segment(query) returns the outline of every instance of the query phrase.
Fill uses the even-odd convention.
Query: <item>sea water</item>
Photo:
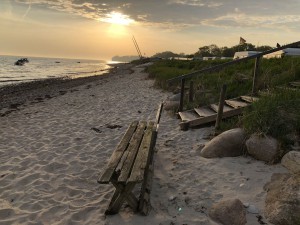
[[[22,82],[26,82],[45,79],[54,78],[68,78],[75,79],[81,77],[86,77],[90,76],[101,75],[107,72],[110,67],[106,61],[100,60],[69,59],[55,58],[28,57],[12,56],[0,56],[0,87],[5,85],[16,84]],[[30,61],[22,66],[18,66],[14,64],[19,58],[26,58]]]

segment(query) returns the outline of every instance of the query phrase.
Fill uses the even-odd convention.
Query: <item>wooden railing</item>
[[[267,51],[243,58],[238,59],[227,62],[214,66],[195,71],[190,73],[179,76],[168,80],[166,83],[171,84],[179,80],[181,80],[181,91],[179,111],[180,113],[183,109],[184,93],[185,82],[187,78],[188,79],[202,75],[207,72],[216,71],[220,70],[228,66],[253,59],[255,59],[255,63],[254,70],[252,86],[252,95],[256,94],[256,84],[258,75],[260,60],[262,56],[276,52],[290,47],[297,47],[300,45],[300,41],[278,47]]]

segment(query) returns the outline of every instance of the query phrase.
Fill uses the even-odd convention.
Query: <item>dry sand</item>
[[[272,173],[286,171],[280,165],[270,166],[252,159],[243,157],[215,159],[205,159],[199,156],[199,145],[206,143],[213,128],[191,129],[185,132],[180,131],[177,119],[163,111],[156,149],[154,179],[151,200],[153,208],[150,214],[146,217],[133,213],[129,207],[123,207],[119,214],[105,217],[104,213],[113,191],[112,185],[100,185],[96,182],[99,174],[128,126],[133,120],[154,119],[159,103],[172,94],[153,88],[153,81],[148,79],[142,68],[134,68],[134,74],[127,70],[78,86],[56,97],[37,101],[33,104],[27,103],[0,118],[0,224],[63,224],[109,224],[113,225],[126,224],[181,224],[217,224],[207,216],[210,205],[223,199],[239,198],[243,203],[253,204],[263,214],[264,201],[266,194],[262,186],[269,181]],[[255,214],[247,213],[248,224],[252,225],[259,224]],[[119,125],[113,130],[107,125]]]

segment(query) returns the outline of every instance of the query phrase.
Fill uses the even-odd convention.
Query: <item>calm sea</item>
[[[106,61],[96,60],[71,59],[51,58],[29,57],[26,58],[30,61],[22,66],[13,65],[18,59],[26,57],[14,56],[0,56],[0,87],[5,85],[16,84],[21,82],[25,82],[38,80],[50,78],[56,78],[65,77],[75,79],[75,78],[91,76],[104,74],[110,67]]]

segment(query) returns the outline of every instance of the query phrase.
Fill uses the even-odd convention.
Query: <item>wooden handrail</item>
[[[260,53],[254,55],[239,59],[233,60],[229,62],[224,63],[214,66],[196,71],[192,72],[193,73],[186,74],[167,80],[167,83],[170,84],[174,83],[176,81],[190,78],[196,76],[201,75],[201,73],[210,72],[210,71],[219,70],[225,67],[241,62],[256,58],[259,58],[265,55],[282,50],[289,47],[295,47],[299,45],[300,45],[300,41],[299,41],[297,42],[296,42],[289,44]]]

